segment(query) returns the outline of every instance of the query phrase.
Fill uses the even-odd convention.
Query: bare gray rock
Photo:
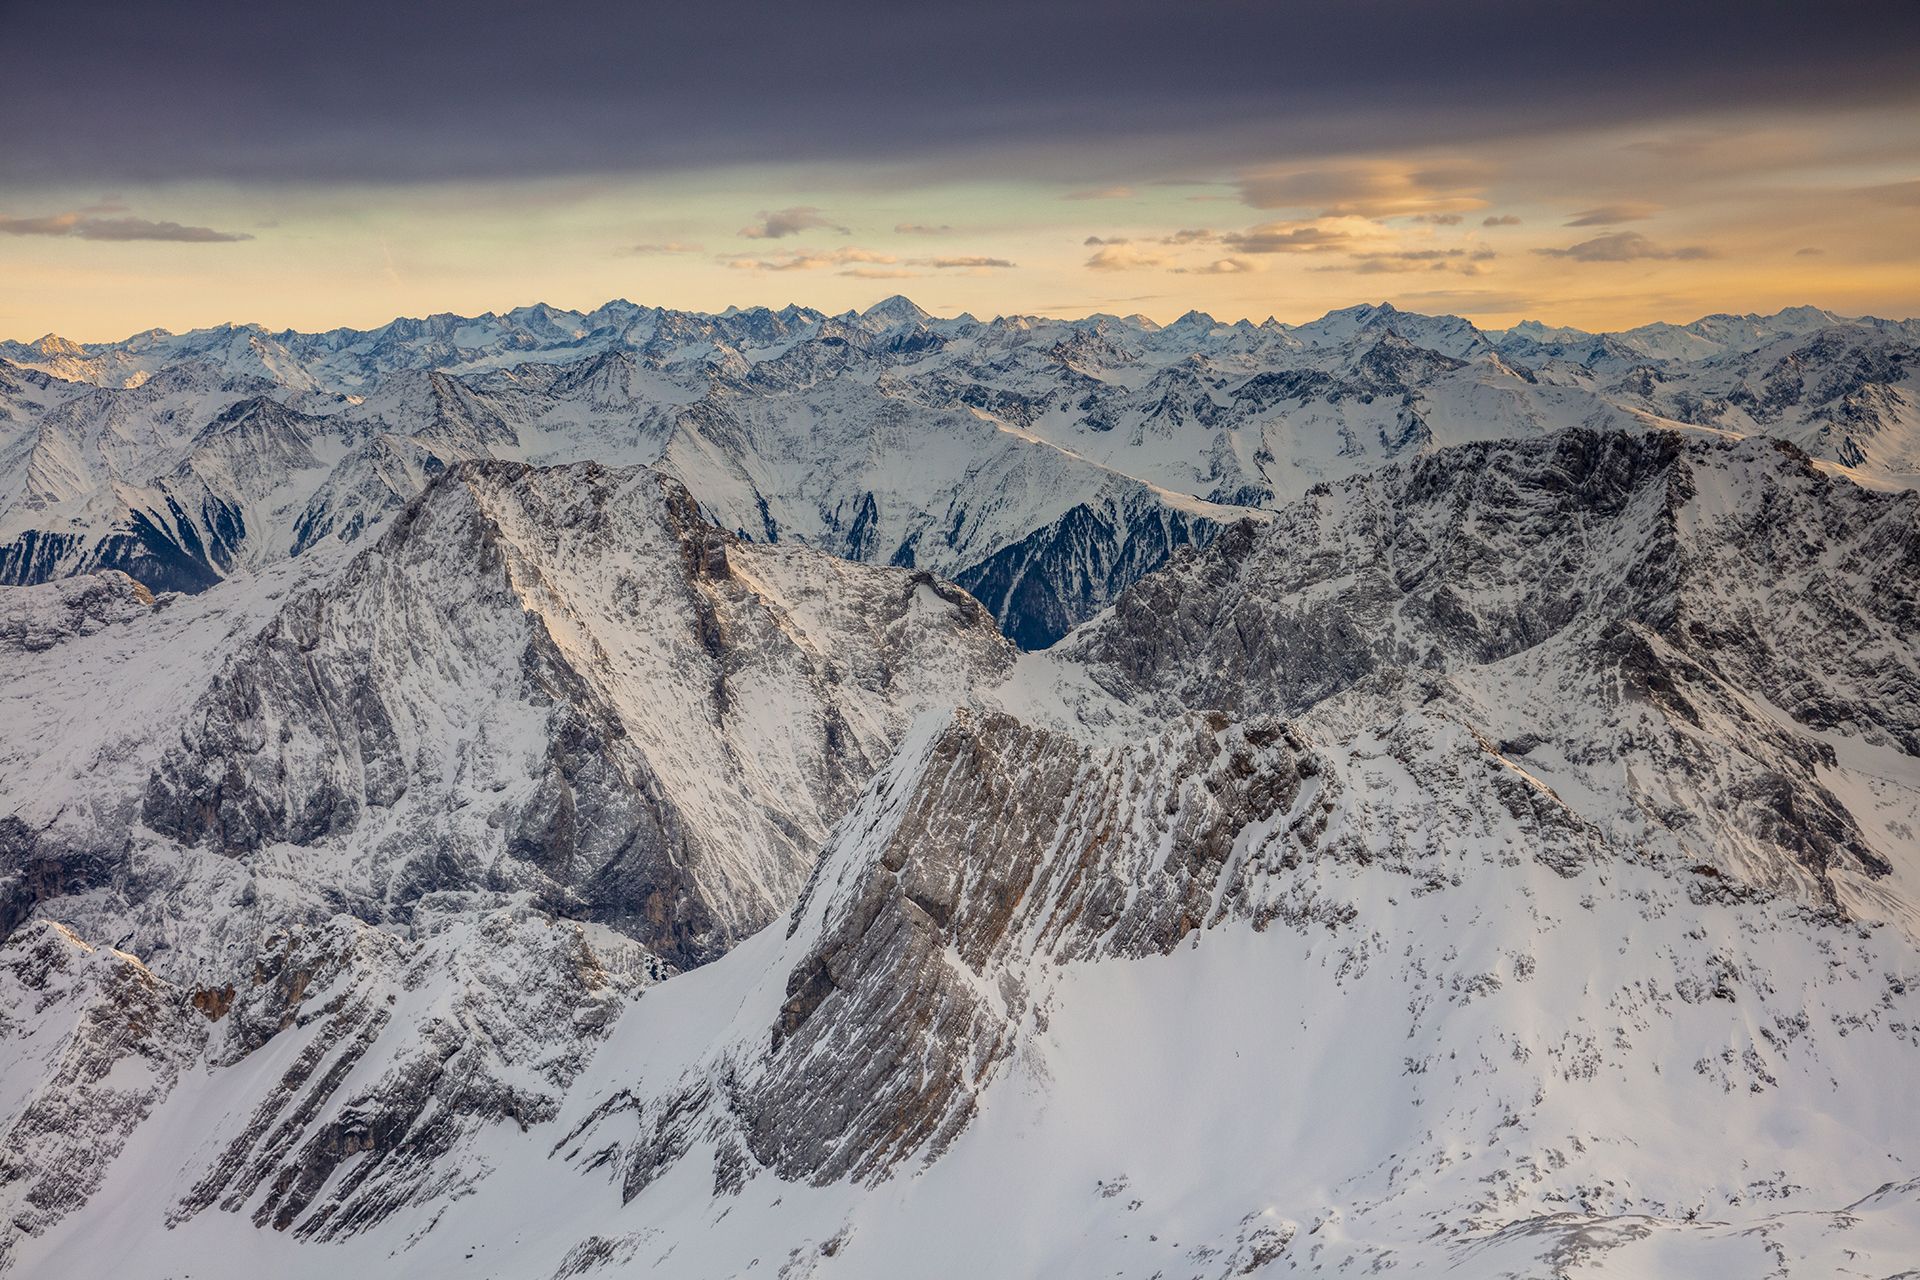
[[[708,959],[770,918],[789,899],[826,827],[859,790],[917,707],[947,704],[1012,660],[989,615],[966,595],[920,573],[861,569],[799,551],[752,547],[704,522],[683,489],[652,472],[587,466],[551,472],[492,462],[462,466],[433,486],[339,582],[296,596],[218,677],[148,784],[142,816],[160,834],[246,859],[268,845],[372,847],[373,864],[330,880],[342,903],[369,920],[409,918],[411,903],[433,892],[532,892],[558,912],[613,924],[683,967]]]
[[[140,617],[163,605],[146,587],[120,571],[111,569],[31,586],[0,588],[0,652],[10,647],[31,652],[48,650],[69,636],[92,634],[106,626]]]

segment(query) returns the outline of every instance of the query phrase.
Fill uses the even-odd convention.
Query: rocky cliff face
[[[977,601],[925,572],[854,565],[796,547],[752,546],[707,522],[681,486],[647,469],[472,463],[448,470],[373,545],[336,572],[209,593],[164,609],[136,582],[114,573],[13,590],[5,636],[24,656],[14,724],[58,724],[74,761],[8,752],[18,809],[0,822],[7,887],[4,964],[19,977],[0,1016],[51,1005],[49,972],[68,973],[57,1000],[79,1031],[9,1027],[47,1046],[10,1073],[9,1136],[24,1144],[5,1181],[19,1208],[2,1248],[39,1236],[91,1201],[127,1135],[172,1094],[185,1065],[223,1081],[219,1119],[185,1144],[196,1172],[173,1192],[167,1221],[183,1228],[213,1210],[316,1241],[351,1236],[406,1210],[464,1196],[487,1172],[468,1151],[495,1124],[547,1124],[627,1000],[663,977],[710,960],[788,905],[826,832],[919,712],[948,707],[1009,669],[1016,655]],[[116,951],[111,964],[49,913],[155,957],[157,972]],[[126,1097],[95,1087],[127,1055],[157,1064]],[[74,714],[90,699],[130,720]]]
[[[476,1132],[500,1121],[531,1125],[549,1119],[625,1002],[667,971],[660,961],[629,941],[519,911],[434,921],[412,943],[349,919],[267,931],[222,986],[192,987],[160,979],[130,955],[93,949],[60,925],[36,921],[0,947],[0,990],[7,996],[5,1033],[24,1055],[8,1082],[32,1089],[7,1097],[6,1234],[0,1237],[0,1268],[15,1245],[42,1234],[88,1203],[136,1129],[179,1087],[194,1090],[202,1073],[248,1080],[210,1125],[177,1135],[201,1162],[191,1183],[167,1189],[169,1226],[216,1207],[249,1211],[253,1224],[320,1240],[347,1234],[414,1204],[459,1195],[485,1174],[462,1159]]]
[[[221,1125],[211,1157],[168,1212],[175,1225],[214,1208],[247,1215],[254,1225],[322,1241],[352,1234],[408,1207],[465,1193],[487,1172],[463,1155],[479,1130],[502,1121],[526,1128],[549,1120],[626,1002],[668,971],[656,957],[625,941],[524,912],[503,911],[437,923],[440,928],[412,946],[352,921],[265,935],[247,977],[224,988],[194,992],[190,1003],[215,1022],[207,1057],[213,1067],[237,1067],[272,1041],[290,1064]]]
[[[206,1039],[206,1025],[177,993],[131,955],[92,946],[53,921],[36,921],[0,948],[0,1032],[10,1048],[3,1107],[7,1120],[0,1164],[0,1203],[5,1205],[6,1225],[0,1236],[0,1269],[7,1269],[19,1240],[38,1236],[94,1196],[110,1163],[199,1055]]]
[[[45,651],[67,637],[92,634],[114,623],[135,620],[163,605],[145,587],[124,573],[110,570],[95,574],[56,580],[0,596],[0,647],[27,652]]]
[[[289,846],[333,865],[326,891],[365,919],[404,918],[429,895],[530,893],[552,911],[616,926],[682,967],[710,959],[788,902],[819,839],[884,757],[916,708],[947,704],[1012,659],[980,605],[923,574],[848,567],[802,552],[752,547],[704,522],[684,489],[649,471],[472,464],[449,471],[337,582],[294,597],[216,680],[149,781],[141,815],[154,832],[248,861]]]
[[[1883,841],[1870,841],[1822,781],[1835,758],[1822,732],[1838,729],[1907,756],[1920,749],[1920,669],[1910,642],[1920,615],[1912,583],[1920,574],[1920,508],[1911,495],[1874,493],[1822,474],[1789,446],[1660,435],[1575,432],[1516,447],[1471,446],[1310,497],[1263,529],[1243,526],[1137,587],[1072,643],[1073,654],[1126,694],[1177,706],[1303,711],[1387,671],[1416,672],[1477,704],[1475,720],[1517,760],[1583,775],[1582,790],[1612,791],[1595,776],[1626,761],[1661,781],[1636,790],[1635,802],[1664,826],[1669,812],[1700,829],[1721,827],[1720,849],[1741,848],[1740,870],[1774,887],[1794,876],[1879,876],[1891,869]],[[1539,700],[1525,717],[1511,718],[1513,688]]]
[[[1258,872],[1236,847],[1248,827],[1298,827],[1299,845],[1261,852],[1277,861],[1314,855],[1328,809],[1320,761],[1278,721],[1221,730],[1220,722],[1186,718],[1137,752],[1100,753],[1007,716],[961,714],[926,744],[910,793],[875,798],[885,815],[867,831],[853,865],[826,861],[794,916],[794,937],[808,937],[769,1037],[772,1060],[740,1095],[741,1146],[758,1161],[787,1179],[879,1179],[901,1159],[938,1156],[972,1118],[985,1083],[1015,1046],[1034,1003],[1030,963],[1164,955],[1195,930],[1249,910],[1248,880]],[[981,844],[995,851],[990,859],[971,855]]]
[[[1407,1255],[1406,1214],[1463,1233],[1528,1215],[1543,1259],[1614,1213],[1724,1215],[1756,1194],[1794,1196],[1770,1180],[1736,1189],[1600,1153],[1569,1121],[1588,1107],[1615,1116],[1607,1141],[1651,1144],[1618,1082],[1686,1063],[1703,1095],[1768,1097],[1857,1053],[1903,1061],[1915,1049],[1906,976],[1853,992],[1822,955],[1900,975],[1913,970],[1911,887],[1911,783],[1848,806],[1875,767],[1912,777],[1905,727],[1912,666],[1862,662],[1911,628],[1915,503],[1837,487],[1793,452],[1715,439],[1575,434],[1535,446],[1464,452],[1335,489],[1175,563],[1062,649],[1058,662],[1089,662],[1122,691],[1172,703],[1167,730],[1126,746],[1101,745],[1001,714],[962,714],[907,747],[839,829],[740,1012],[709,1030],[714,1050],[592,1107],[558,1150],[569,1161],[613,1166],[623,1199],[644,1198],[682,1162],[712,1160],[714,1195],[745,1195],[760,1170],[790,1181],[880,1183],[898,1169],[1012,1158],[1004,1126],[974,1138],[983,1107],[1022,1092],[1109,1087],[1064,1020],[1131,962],[1243,946],[1204,936],[1245,930],[1297,939],[1260,948],[1275,970],[1207,1003],[1253,1024],[1325,1040],[1280,1046],[1332,1080],[1346,1070],[1372,1078],[1410,1121],[1390,1161],[1434,1170],[1406,1184],[1317,1146],[1291,1157],[1350,1171],[1346,1267]],[[1239,1038],[1222,1026],[1189,1043],[1121,1000],[1099,1052],[1171,1057],[1203,1079],[1238,1073],[1211,1045]],[[1267,1129],[1254,1096],[1173,1105],[1231,1156],[1233,1125]],[[1493,1157],[1471,1180],[1493,1188],[1437,1208],[1453,1152],[1484,1131]],[[1303,1213],[1270,1222],[1272,1255],[1315,1266]],[[1794,604],[1809,594],[1844,627],[1830,644],[1804,644]],[[1348,987],[1381,1034],[1326,1028]],[[1766,685],[1782,672],[1820,716],[1795,717]],[[1834,1075],[1813,1092],[1871,1130]],[[905,1193],[871,1219],[929,1220]],[[1115,1226],[1114,1255],[1144,1266],[1145,1253]],[[1634,936],[1660,940],[1643,951],[1587,948]],[[1763,557],[1771,573],[1735,575],[1729,562]],[[1312,661],[1331,650],[1352,653],[1351,671]],[[1275,1105],[1339,1108],[1320,1093]],[[1816,520],[1826,541],[1816,551],[1798,520]],[[1764,651],[1776,661],[1766,673],[1737,665]],[[1368,1150],[1351,1121],[1326,1127]],[[1434,1265],[1459,1254],[1415,1248]]]

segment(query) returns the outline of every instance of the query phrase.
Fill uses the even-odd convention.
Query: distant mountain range
[[[1532,437],[1568,426],[1685,424],[1776,436],[1875,480],[1906,485],[1920,475],[1920,322],[1842,318],[1810,307],[1597,334],[1525,323],[1503,332],[1382,306],[1354,306],[1305,325],[1218,323],[1197,311],[1163,327],[1141,317],[938,319],[898,296],[859,313],[753,309],[703,315],[614,302],[586,314],[537,306],[472,318],[444,315],[316,335],[232,325],[175,336],[156,329],[115,344],[0,343],[0,582],[23,584],[116,567],[153,589],[191,591],[333,539],[352,542],[395,511],[441,469],[467,458],[652,465],[682,480],[711,518],[755,541],[803,543],[850,559],[931,569],[972,590],[1021,645],[1048,645],[1181,546],[1205,541],[1223,524],[1295,498],[1316,484],[1454,443]]]

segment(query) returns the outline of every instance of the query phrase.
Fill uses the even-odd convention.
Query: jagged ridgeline
[[[1920,1042],[1920,497],[1912,492],[1911,326],[1797,311],[1596,335],[1357,308],[1309,325],[935,319],[899,299],[862,314],[531,310],[314,336],[244,330],[2,350],[10,576],[0,602],[0,1275],[686,1275],[1896,1275],[1920,1254],[1920,1117],[1896,1101]]]
[[[155,591],[193,592],[333,541],[356,544],[450,464],[473,458],[653,465],[681,480],[714,521],[757,542],[791,541],[864,562],[928,569],[969,589],[1023,648],[1051,644],[1181,547],[1205,542],[1224,524],[1295,498],[1313,485],[1450,443],[1529,437],[1564,427],[1678,422],[1785,437],[1815,456],[1881,476],[1920,472],[1914,323],[1844,318],[1808,307],[1598,335],[1531,324],[1487,333],[1462,320],[1363,305],[1302,326],[1221,324],[1195,312],[1164,328],[1140,317],[939,319],[898,297],[858,314],[759,308],[708,316],[614,302],[587,314],[534,306],[499,315],[401,320],[371,332],[273,333],[251,326],[140,335],[119,344],[0,343],[0,583],[25,584],[116,568]]]

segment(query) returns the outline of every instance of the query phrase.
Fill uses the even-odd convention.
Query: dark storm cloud
[[[939,170],[1054,176],[1092,192],[1228,164],[1305,162],[1317,156],[1668,119],[1680,114],[1911,103],[1919,97],[1920,6],[1909,0],[1841,0],[1822,6],[1652,0],[1544,8],[1528,0],[1301,0],[1283,5],[1262,0],[1084,0],[899,3],[889,0],[741,4],[719,17],[709,6],[506,0],[337,0],[295,7],[249,0],[7,5],[7,71],[0,79],[0,186],[195,180],[400,182],[646,172],[757,162],[907,161]]]
[[[202,226],[189,226],[170,221],[155,221],[134,217],[107,217],[89,216],[82,210],[51,215],[0,219],[0,231],[10,235],[63,237],[100,241],[165,241],[195,243],[235,242],[253,239],[250,234],[220,231]],[[121,206],[94,206],[98,208],[117,208]]]

